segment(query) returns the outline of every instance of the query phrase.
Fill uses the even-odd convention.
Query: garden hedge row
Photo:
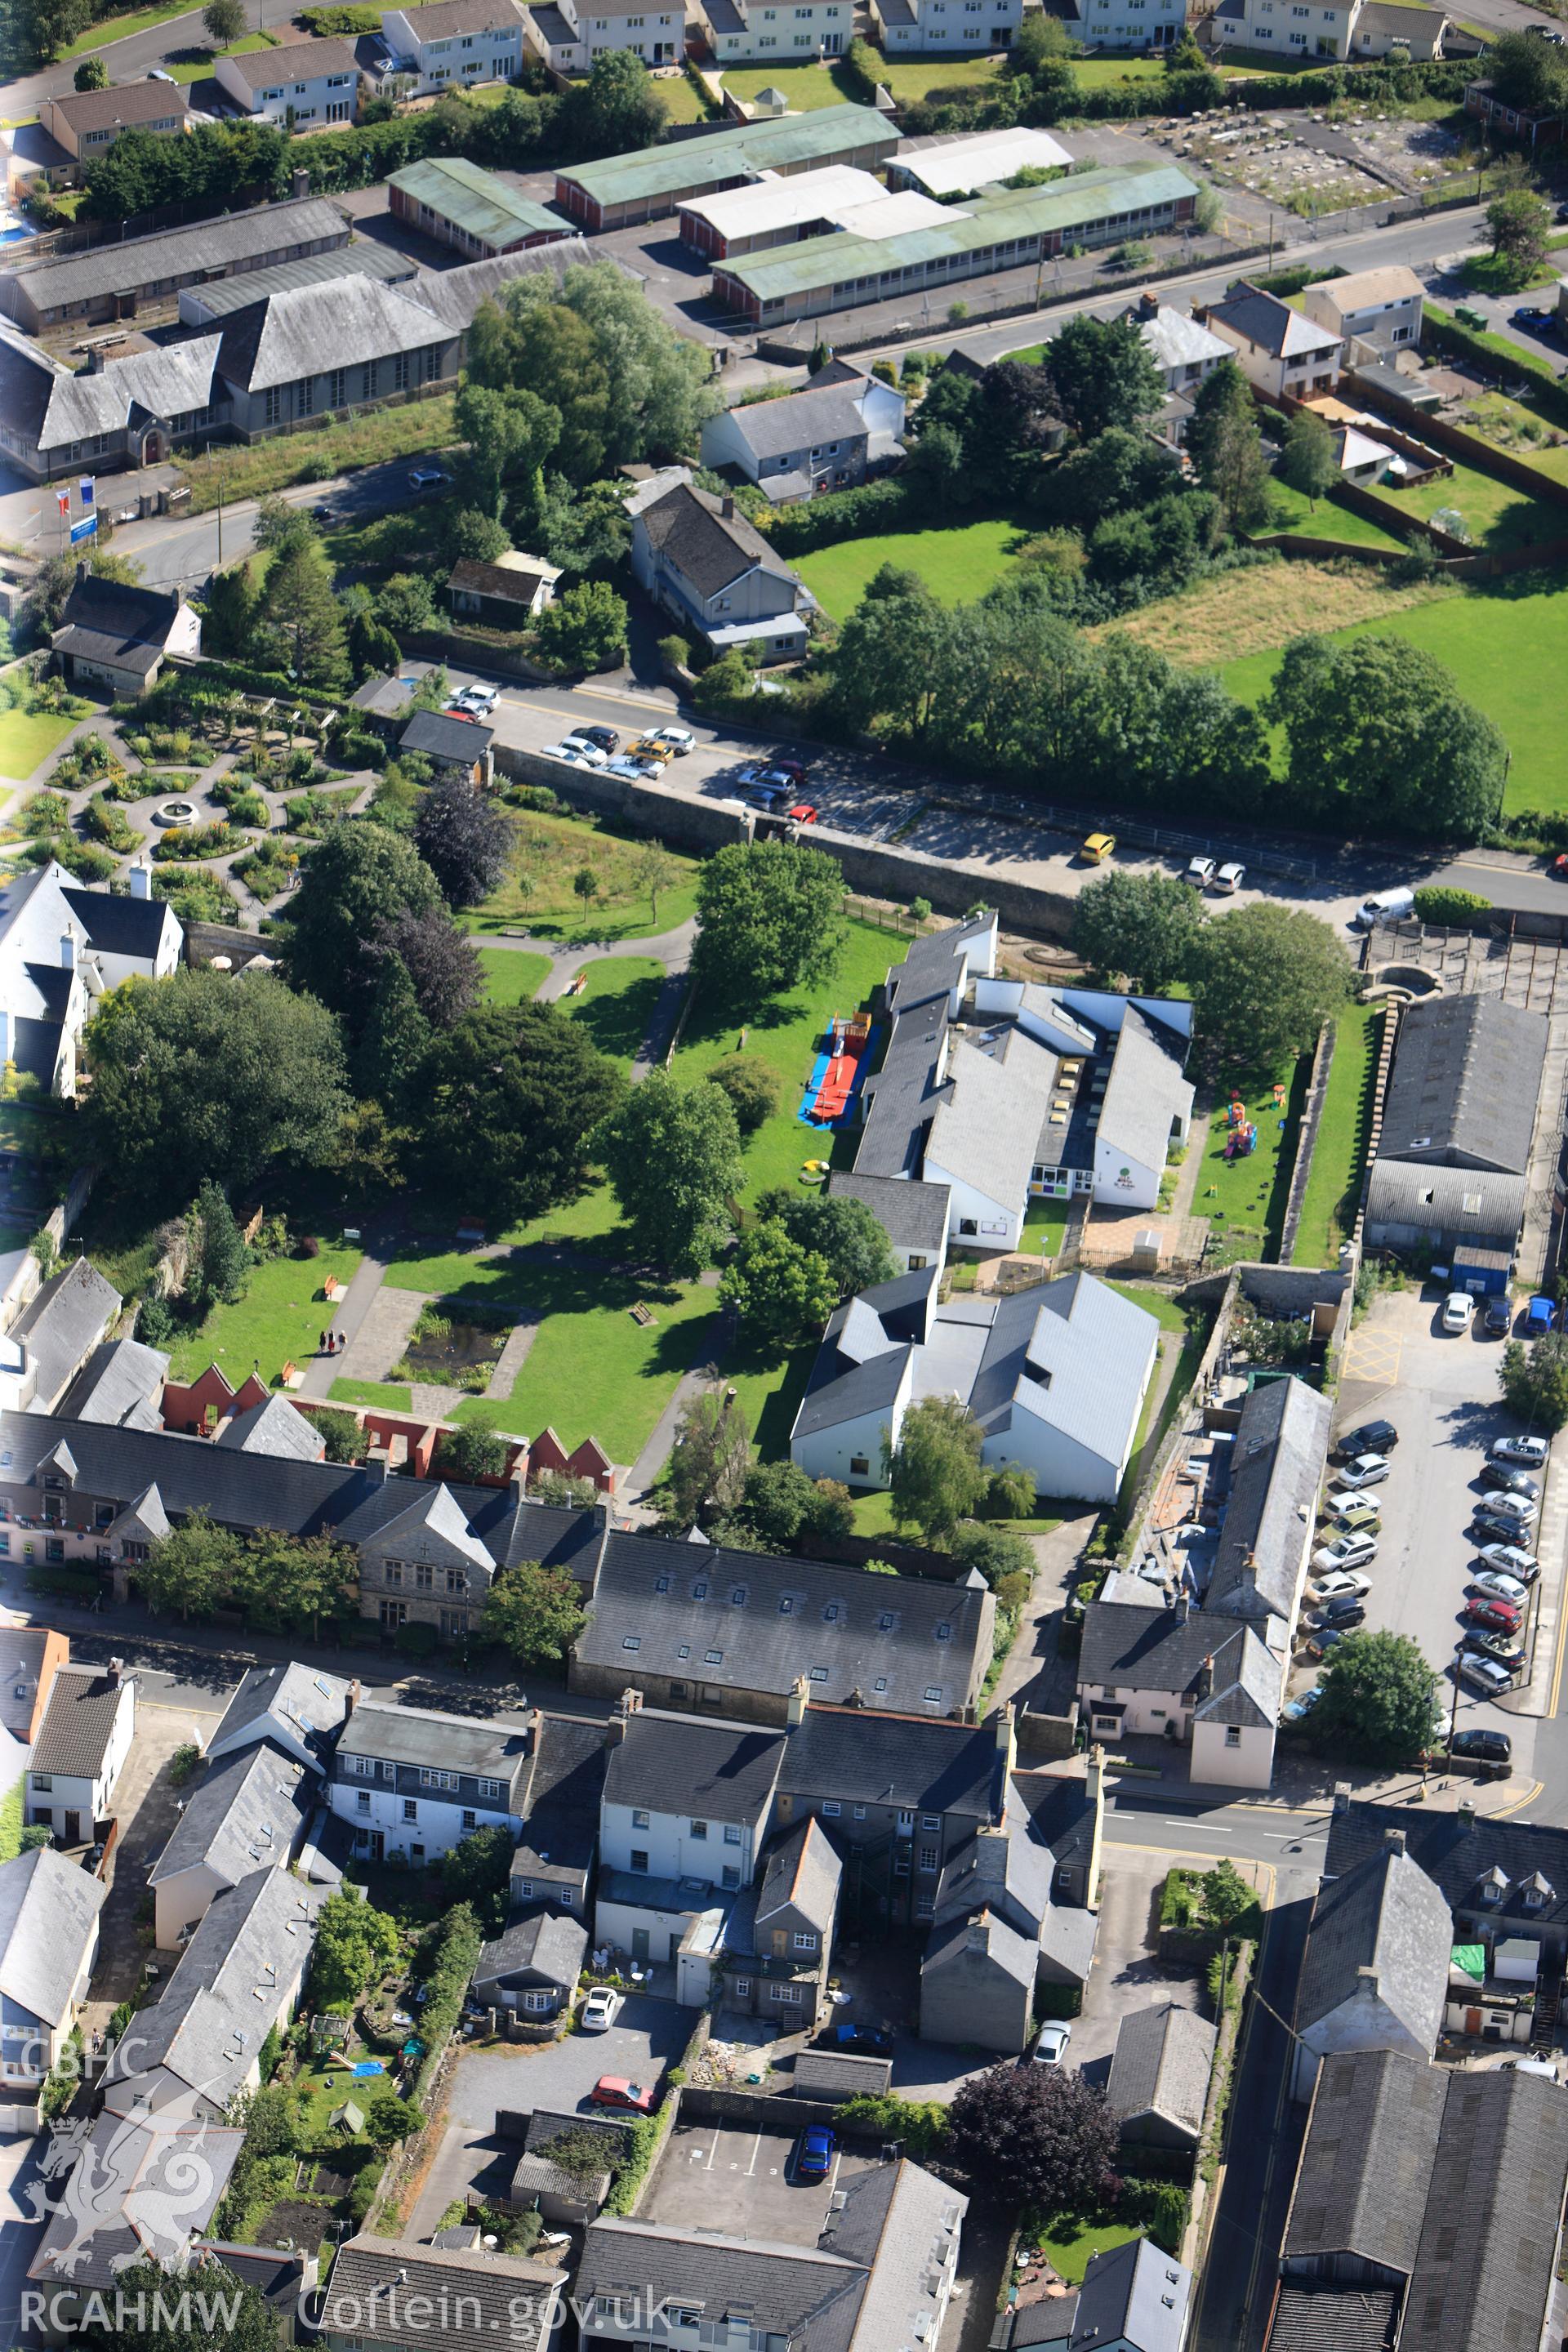
[[[1433,347],[1455,356],[1463,357],[1493,370],[1502,368],[1529,380],[1532,401],[1542,414],[1568,425],[1568,394],[1556,377],[1549,362],[1499,336],[1465,326],[1451,314],[1428,301],[1425,307],[1425,333]]]

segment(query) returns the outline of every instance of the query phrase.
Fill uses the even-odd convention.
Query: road
[[[198,7],[148,29],[103,45],[97,53],[102,57],[111,83],[119,84],[140,79],[180,53],[210,47]],[[30,119],[42,100],[71,91],[78,58],[0,84],[0,111],[10,121]],[[292,24],[300,0],[245,0],[248,30],[270,29]],[[1514,0],[1502,0],[1502,5],[1514,5]]]

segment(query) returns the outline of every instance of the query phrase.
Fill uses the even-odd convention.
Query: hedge
[[[929,512],[929,499],[924,499],[910,487],[896,478],[846,491],[832,493],[778,510],[768,518],[766,533],[781,554],[793,558],[854,537],[897,529],[907,518],[912,522],[918,513]]]
[[[1568,394],[1554,374],[1550,362],[1496,335],[1465,326],[1450,313],[1427,301],[1425,307],[1426,337],[1435,348],[1529,380],[1531,401],[1540,412],[1561,424],[1568,425]]]
[[[1493,903],[1484,896],[1458,887],[1433,885],[1418,887],[1415,893],[1415,913],[1419,921],[1458,927],[1471,926],[1475,919],[1491,912]]]
[[[420,1951],[422,1963],[427,1949],[431,1955],[425,1969],[424,1999],[419,2011],[419,2034],[426,2049],[408,2097],[418,2105],[434,2076],[460,2013],[462,2004],[484,1941],[474,1913],[468,1904],[459,1904],[448,1914]]]
[[[919,2161],[940,2153],[945,2143],[949,2119],[945,2105],[936,2101],[910,2102],[890,2094],[874,2096],[858,2096],[843,2103],[838,2109],[838,2122],[845,2130],[903,2142],[906,2153]]]

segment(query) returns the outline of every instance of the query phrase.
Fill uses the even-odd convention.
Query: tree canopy
[[[523,1664],[538,1668],[560,1665],[583,1626],[585,1614],[580,1590],[570,1574],[525,1561],[501,1572],[492,1582],[486,1597],[482,1623],[485,1637],[505,1648]]]
[[[1287,1053],[1307,1051],[1325,1022],[1342,1006],[1353,987],[1350,962],[1334,934],[1323,921],[1303,909],[1275,902],[1261,902],[1236,911],[1205,927],[1192,971],[1198,1034],[1216,1060],[1246,1068],[1274,1067]]]
[[[1507,744],[1494,723],[1459,696],[1451,674],[1436,657],[1401,636],[1373,635],[1341,643],[1315,635],[1300,638],[1286,646],[1263,715],[1285,725],[1289,744],[1289,780],[1294,804],[1307,814],[1366,831],[1395,830],[1439,841],[1470,842],[1495,821],[1500,810],[1508,761]]]
[[[1072,921],[1072,948],[1095,971],[1125,979],[1139,993],[1161,994],[1189,977],[1207,917],[1200,894],[1178,877],[1111,869],[1089,883],[1075,901]]]
[[[1204,488],[1216,498],[1226,526],[1232,532],[1246,530],[1265,520],[1268,509],[1268,473],[1250,386],[1237,362],[1225,359],[1199,385],[1184,444]]]
[[[330,1895],[321,1907],[311,1960],[311,1990],[323,2010],[334,2013],[347,2013],[355,2000],[398,1955],[399,1938],[395,1920],[351,1894],[339,1893]]]
[[[1060,413],[1085,440],[1109,428],[1135,429],[1158,409],[1165,395],[1165,383],[1134,319],[1104,320],[1085,313],[1068,321],[1050,341],[1045,359]]]
[[[1101,2089],[1090,2085],[1078,2069],[1005,2063],[964,2080],[949,2105],[947,2152],[983,2197],[1047,2216],[1066,2209],[1082,2210],[1099,2203],[1114,2171],[1120,2128]]]
[[[1434,1743],[1437,1729],[1436,1675],[1413,1638],[1386,1631],[1352,1633],[1331,1651],[1320,1677],[1321,1697],[1310,1719],[1313,1742],[1361,1761],[1393,1767],[1410,1766]]]
[[[732,1228],[728,1202],[742,1189],[745,1172],[735,1114],[721,1090],[703,1084],[684,1089],[664,1070],[657,1070],[631,1091],[600,1129],[595,1143],[639,1255],[676,1275],[693,1276],[710,1264]]]
[[[894,1516],[900,1523],[916,1525],[930,1541],[940,1542],[973,1512],[985,1491],[988,1477],[981,1461],[983,1432],[967,1406],[953,1395],[936,1395],[921,1398],[905,1410],[896,1445],[884,1435],[884,1466],[890,1477]]]
[[[703,861],[697,885],[699,931],[693,960],[701,980],[723,1003],[750,1003],[829,977],[843,950],[847,932],[841,913],[844,882],[837,863],[823,853],[783,841],[728,845]]]
[[[626,1084],[617,1066],[600,1052],[584,1026],[551,1004],[527,1003],[506,1006],[486,1005],[464,1016],[449,1032],[434,1039],[420,1071],[419,1152],[426,1173],[454,1202],[482,1204],[486,1214],[502,1224],[516,1222],[574,1197],[586,1178],[592,1133],[620,1102]]]
[[[1568,1336],[1551,1332],[1528,1344],[1511,1340],[1506,1345],[1499,1370],[1500,1384],[1508,1407],[1526,1423],[1527,1428],[1552,1434],[1568,1423]]]
[[[410,842],[374,820],[361,819],[333,827],[313,851],[290,903],[286,954],[292,981],[358,1026],[378,980],[372,949],[383,927],[406,912],[425,914],[442,907],[441,890],[435,876]]]
[[[898,1267],[884,1228],[871,1209],[861,1200],[832,1192],[780,1187],[764,1193],[756,1203],[760,1218],[776,1220],[796,1244],[826,1260],[839,1297],[866,1289],[892,1278]]]
[[[682,1532],[710,1513],[726,1517],[739,1507],[748,1482],[750,1460],[750,1428],[743,1407],[732,1391],[713,1389],[699,1391],[679,1418],[674,1443],[657,1498],[663,1517]]]
[[[475,906],[497,887],[506,871],[512,841],[512,828],[505,814],[462,777],[450,775],[438,778],[425,791],[414,820],[414,845],[437,878],[447,903],[455,908]]]
[[[720,1280],[720,1296],[724,1304],[733,1308],[748,1338],[786,1345],[825,1321],[837,1301],[837,1289],[826,1259],[793,1238],[781,1222],[764,1220],[745,1235]]]

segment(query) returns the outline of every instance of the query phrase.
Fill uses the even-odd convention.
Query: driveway
[[[836,2189],[877,2162],[875,2155],[837,2147],[826,2179],[801,2181],[794,2166],[795,2135],[731,2129],[706,2124],[676,2126],[638,2211],[641,2220],[681,2229],[699,2228],[733,2237],[816,2247]]]
[[[1340,1416],[1342,1429],[1372,1418],[1386,1418],[1400,1432],[1388,1480],[1372,1491],[1383,1507],[1378,1553],[1368,1567],[1367,1625],[1412,1636],[1441,1676],[1441,1703],[1451,1707],[1454,1686],[1448,1672],[1462,1630],[1458,1615],[1478,1556],[1467,1531],[1481,1492],[1475,1480],[1490,1441],[1519,1427],[1501,1403],[1497,1379],[1503,1342],[1481,1336],[1479,1315],[1469,1333],[1457,1338],[1440,1331],[1442,1296],[1432,1288],[1384,1294],[1350,1339],[1342,1390],[1356,1401]],[[1458,1699],[1459,1726],[1505,1728],[1514,1741],[1514,1772],[1528,1778],[1535,1725],[1519,1707],[1536,1704],[1532,1696],[1500,1707],[1463,1685]],[[1541,1612],[1537,1666],[1549,1669],[1561,1600],[1563,1560],[1559,1541],[1531,1598]]]
[[[1106,1847],[1102,1853],[1100,1921],[1095,1953],[1079,2017],[1073,2024],[1068,2061],[1103,2088],[1121,2021],[1131,2011],[1172,2000],[1193,2009],[1202,2006],[1201,1986],[1193,1968],[1168,1966],[1157,1953],[1157,1929],[1161,1888],[1171,1866],[1185,1857]]]
[[[175,1826],[181,1798],[168,1778],[168,1759],[183,1744],[205,1742],[222,1716],[222,1704],[210,1709],[146,1701],[139,1684],[136,1725],[132,1748],[111,1804],[121,1829],[111,1860],[110,1892],[100,1916],[100,1949],[83,2020],[89,2037],[104,2026],[116,2005],[135,1994],[151,1946],[137,1932],[137,1912],[147,1899],[148,1871]]]

